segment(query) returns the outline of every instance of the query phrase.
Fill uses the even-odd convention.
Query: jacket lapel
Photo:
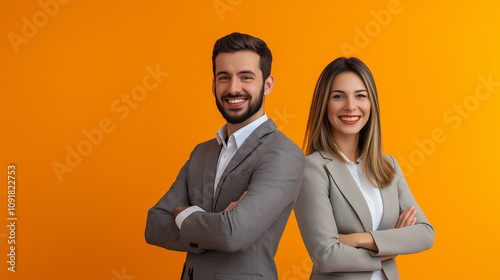
[[[212,210],[215,211],[217,202],[220,195],[221,191],[224,186],[224,182],[228,174],[230,173],[243,162],[246,158],[250,156],[254,150],[258,147],[261,142],[262,138],[266,135],[276,130],[276,126],[272,120],[268,118],[268,120],[255,129],[248,137],[237,151],[231,160],[228,164],[222,175],[217,187],[216,192],[213,203]]]
[[[363,226],[365,231],[369,231],[373,230],[372,220],[370,211],[362,193],[344,163],[339,159],[337,157],[324,152],[320,152],[323,157],[332,161],[326,165],[328,171],[331,175],[333,180],[338,188],[355,211]]]
[[[381,222],[379,226],[378,230],[385,229],[394,228],[394,227],[399,216],[399,202],[397,189],[396,182],[397,178],[394,179],[390,186],[380,190],[382,198],[383,206],[383,216]]]
[[[203,203],[203,209],[209,209],[213,206],[214,188],[214,184],[215,180],[218,157],[222,147],[216,140],[213,140],[208,151],[203,172],[203,186],[201,186]]]

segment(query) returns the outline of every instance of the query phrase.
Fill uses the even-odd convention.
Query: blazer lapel
[[[214,184],[215,180],[218,157],[222,147],[216,140],[213,140],[208,151],[203,172],[203,186],[201,186],[202,195],[203,203],[203,209],[209,209],[212,207],[214,194]]]
[[[396,178],[395,178],[390,186],[380,190],[382,198],[383,206],[383,216],[381,222],[379,226],[378,230],[385,229],[394,228],[395,224],[399,215],[399,208],[397,188],[395,184]]]
[[[276,126],[273,121],[269,119],[254,130],[243,143],[239,148],[229,163],[221,176],[217,187],[216,192],[213,203],[212,210],[215,211],[216,205],[222,189],[224,186],[224,182],[228,174],[230,173],[244,161],[248,157],[249,157],[261,142],[262,137],[276,130]]]
[[[323,157],[331,160],[331,162],[326,165],[328,171],[331,175],[336,185],[357,214],[366,232],[373,230],[372,220],[370,211],[362,193],[344,163],[339,159],[337,157],[324,152],[320,152]]]

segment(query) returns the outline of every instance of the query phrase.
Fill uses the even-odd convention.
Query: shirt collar
[[[263,116],[262,116],[233,133],[230,138],[234,138],[238,149],[255,129],[263,123],[269,119],[265,113]],[[225,140],[227,138],[227,134],[226,123],[216,132],[216,139],[219,145],[221,144],[226,145]]]
[[[342,153],[338,147],[337,148],[337,149],[340,154],[348,164],[356,166],[357,165],[361,164],[362,162],[363,155],[360,156],[357,160],[358,164],[355,163],[349,159]]]

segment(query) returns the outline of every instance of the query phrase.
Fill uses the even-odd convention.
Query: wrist
[[[375,243],[374,239],[370,232],[365,232],[360,234],[361,236],[362,237],[358,239],[359,245],[360,247],[372,250],[373,251],[378,252],[378,248],[376,244]]]
[[[366,233],[359,233],[359,238],[355,239],[357,240],[357,247],[367,248],[366,246],[368,245],[368,241],[366,240],[368,240],[366,234],[368,233],[364,232]]]

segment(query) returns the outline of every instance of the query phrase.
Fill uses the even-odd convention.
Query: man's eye
[[[226,76],[223,76],[219,77],[219,79],[220,81],[225,80],[229,80],[229,77]]]

